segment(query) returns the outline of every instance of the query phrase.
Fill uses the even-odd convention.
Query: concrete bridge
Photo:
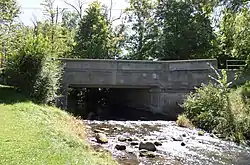
[[[141,61],[119,60],[103,60],[81,59],[61,59],[64,64],[64,72],[62,81],[64,94],[64,106],[67,107],[67,91],[68,87],[115,88],[119,88],[121,94],[118,94],[116,99],[126,100],[129,105],[156,113],[164,114],[171,118],[176,117],[178,113],[180,113],[182,109],[179,105],[183,102],[184,96],[195,88],[193,87],[199,87],[203,83],[207,84],[209,80],[208,75],[213,73],[207,63],[209,63],[217,69],[217,61],[213,59],[188,60],[172,61]]]

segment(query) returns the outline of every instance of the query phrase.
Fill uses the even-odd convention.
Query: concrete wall
[[[217,61],[213,59],[203,60],[191,60],[169,61],[159,61],[155,62],[151,61],[140,61],[118,60],[85,60],[61,59],[64,64],[63,84],[66,88],[70,85],[84,87],[94,87],[117,88],[130,88],[123,97],[131,100],[131,104],[135,105],[138,107],[143,107],[147,110],[151,110],[155,113],[161,113],[166,115],[170,118],[174,118],[183,109],[178,105],[182,103],[187,93],[194,89],[194,87],[199,87],[203,83],[207,84],[209,80],[208,75],[213,73],[207,63],[209,63],[217,69]],[[229,75],[229,79],[233,80],[234,71],[230,71]]]
[[[111,87],[118,88],[122,87],[141,88],[150,87],[171,88],[192,88],[207,79],[206,75],[210,72],[207,63],[208,62],[212,64],[217,68],[217,64],[216,60],[194,60],[172,61],[160,61],[156,62],[148,61],[137,61],[115,60],[78,60],[62,59],[65,65],[65,70],[63,78],[63,84],[70,84],[87,86],[106,87]]]

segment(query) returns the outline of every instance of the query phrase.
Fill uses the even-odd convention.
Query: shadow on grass
[[[26,96],[23,94],[19,92],[13,87],[8,86],[0,85],[0,105],[1,103],[6,104],[14,104],[20,102],[30,101],[27,96]]]

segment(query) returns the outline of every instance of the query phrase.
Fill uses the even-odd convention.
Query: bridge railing
[[[207,64],[207,62],[211,63],[216,69],[217,67],[217,60],[215,59],[204,59],[184,60],[180,60],[162,61],[134,60],[126,60],[96,59],[58,59],[60,60],[66,64],[67,65],[65,65],[67,69],[97,69],[101,70],[105,69],[125,71],[125,70],[138,71],[164,71],[162,70],[169,71],[182,71],[190,70],[188,71],[195,70],[207,70],[210,68]]]
[[[245,60],[226,60],[226,69],[240,69],[244,67],[246,63],[245,64]]]

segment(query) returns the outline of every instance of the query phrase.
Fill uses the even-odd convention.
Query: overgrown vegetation
[[[232,84],[227,82],[227,73],[223,70],[221,75],[214,70],[216,74],[217,78],[211,77],[217,83],[210,83],[207,85],[202,84],[202,86],[196,89],[196,91],[188,95],[184,103],[185,112],[184,113],[187,117],[195,126],[203,129],[210,132],[221,134],[225,137],[229,137],[236,141],[244,140],[249,138],[250,123],[250,119],[249,115],[250,111],[250,104],[248,96],[249,85],[247,84],[243,86],[236,89],[230,89],[228,85]]]
[[[250,139],[250,100],[249,93],[250,89],[249,82],[244,85],[243,86],[236,89],[231,90],[230,94],[229,95],[230,100],[233,114],[234,116],[234,122],[237,124],[235,124],[240,132],[244,137],[244,139]]]
[[[111,165],[116,164],[109,153],[103,151],[99,152],[94,151],[89,145],[86,139],[86,132],[84,123],[69,114],[58,109],[47,106],[41,106],[33,103],[25,96],[15,91],[14,89],[7,86],[0,86],[0,133],[0,164],[4,164],[13,165],[17,164],[22,165],[44,164],[48,165],[63,164],[70,164],[75,165],[79,164],[84,165]]]
[[[48,103],[54,100],[59,87],[60,73],[59,65],[57,61],[53,60],[53,55],[51,55],[51,46],[49,41],[47,37],[45,37],[41,34],[34,35],[29,32],[23,43],[15,53],[11,54],[6,64],[5,73],[8,77],[7,78],[7,83],[16,87],[28,95],[34,97],[38,101],[42,103]]]

